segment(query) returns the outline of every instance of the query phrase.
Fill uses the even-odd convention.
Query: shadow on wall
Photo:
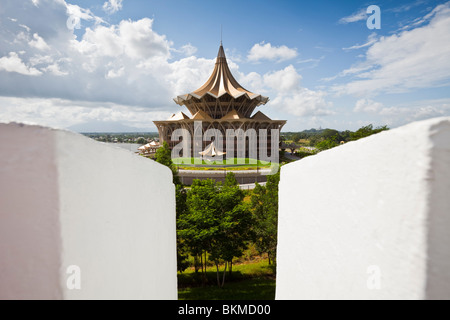
[[[41,127],[11,123],[0,125],[0,238],[0,299],[177,299],[175,199],[171,170],[120,148],[98,142],[74,133]]]
[[[450,299],[450,293],[450,206],[450,118],[435,118],[387,131],[329,150],[282,167],[279,191],[279,218],[276,299]],[[298,199],[298,205],[292,205],[292,199]]]

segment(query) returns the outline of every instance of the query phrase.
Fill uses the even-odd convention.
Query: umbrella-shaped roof
[[[177,104],[182,105],[193,97],[200,99],[207,95],[218,98],[226,94],[228,94],[235,99],[244,96],[251,100],[257,99],[258,103],[257,105],[266,104],[269,98],[252,92],[244,88],[237,81],[233,76],[228,66],[224,50],[221,43],[213,72],[205,84],[198,89],[190,93],[178,96],[174,100]]]
[[[205,149],[204,151],[198,153],[200,154],[200,155],[209,157],[220,156],[221,156],[227,153],[219,150],[215,147],[214,142],[211,142]]]

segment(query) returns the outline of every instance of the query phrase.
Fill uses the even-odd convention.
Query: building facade
[[[218,154],[227,159],[248,157],[255,158],[255,150],[258,160],[261,153],[270,156],[275,145],[278,153],[279,134],[273,134],[274,130],[280,131],[286,122],[285,120],[272,120],[260,111],[254,112],[256,108],[267,103],[269,98],[246,90],[235,80],[229,68],[222,44],[221,43],[213,72],[205,84],[193,92],[178,96],[174,100],[178,105],[186,107],[190,113],[190,117],[182,112],[172,115],[167,121],[153,121],[158,129],[161,143],[165,140],[172,149],[184,139],[192,139],[185,145],[189,147],[188,157],[198,157],[207,153],[211,156]],[[182,138],[174,132],[178,129],[183,129],[190,134]],[[212,136],[210,128],[219,133]],[[200,144],[194,138],[201,136]],[[256,146],[256,150],[252,149],[251,145]],[[239,140],[245,141],[239,145]]]

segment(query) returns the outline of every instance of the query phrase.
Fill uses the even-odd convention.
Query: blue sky
[[[189,112],[173,102],[172,97],[195,90],[205,82],[212,70],[219,46],[222,26],[223,43],[232,73],[246,89],[269,96],[271,101],[259,109],[271,118],[288,120],[283,131],[299,131],[311,128],[325,127],[354,130],[368,124],[396,127],[414,121],[440,116],[450,116],[450,2],[425,0],[409,1],[247,1],[127,0],[26,0],[20,1],[0,0],[0,122],[17,121],[85,131],[157,131],[152,120],[162,120],[178,111]],[[368,29],[366,22],[371,15],[366,12],[370,4],[380,7],[381,29]]]

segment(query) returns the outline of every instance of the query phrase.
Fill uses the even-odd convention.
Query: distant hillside
[[[152,124],[147,128],[138,128],[124,125],[119,122],[114,122],[92,121],[74,125],[67,128],[69,130],[81,133],[123,133],[148,132],[155,129]]]

